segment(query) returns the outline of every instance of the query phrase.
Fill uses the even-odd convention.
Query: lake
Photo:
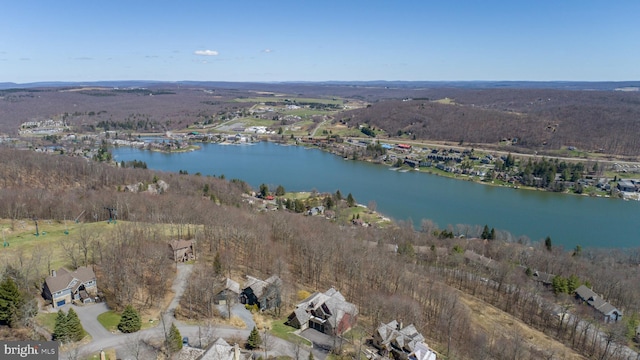
[[[186,170],[189,174],[224,175],[228,179],[236,178],[244,180],[256,189],[264,182],[273,190],[280,184],[288,191],[305,191],[334,192],[339,189],[345,197],[350,192],[359,203],[366,204],[373,200],[377,205],[377,211],[396,220],[411,220],[418,228],[422,219],[430,219],[443,229],[449,224],[487,225],[496,229],[508,231],[516,237],[526,236],[535,242],[550,236],[554,245],[563,245],[567,250],[579,245],[583,247],[611,247],[624,248],[640,246],[640,202],[606,198],[598,198],[529,190],[517,190],[505,187],[491,186],[412,171],[407,172],[389,171],[390,167],[363,162],[344,160],[340,157],[320,150],[294,146],[283,146],[266,142],[251,145],[235,145],[201,144],[202,150],[182,153],[162,153],[123,147],[112,149],[116,161],[140,160],[146,162],[150,169],[175,172]]]

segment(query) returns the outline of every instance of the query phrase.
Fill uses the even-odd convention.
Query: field
[[[113,225],[104,222],[88,223],[76,223],[72,220],[64,222],[42,220],[38,220],[38,236],[36,236],[36,227],[34,221],[26,219],[13,221],[4,219],[0,221],[3,235],[3,244],[7,244],[0,251],[0,260],[4,263],[10,263],[28,254],[34,257],[40,256],[42,261],[52,269],[56,269],[62,266],[70,267],[71,263],[66,257],[62,244],[66,241],[72,239],[77,239],[81,232],[92,236],[101,235],[113,229]]]

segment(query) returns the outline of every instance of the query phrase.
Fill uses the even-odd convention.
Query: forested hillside
[[[633,92],[611,92],[516,89],[506,90],[481,90],[440,89],[427,91],[416,91],[414,100],[406,101],[395,100],[387,101],[381,100],[364,109],[353,110],[342,114],[342,119],[348,119],[347,123],[354,125],[366,123],[382,129],[394,136],[401,134],[413,138],[456,142],[497,144],[502,140],[518,139],[513,150],[521,149],[542,151],[571,146],[590,151],[623,155],[637,155],[640,151],[640,142],[635,134],[640,121],[640,94]]]
[[[146,276],[145,266],[162,266],[157,248],[166,248],[167,237],[152,227],[163,223],[182,230],[173,234],[197,240],[197,251],[203,259],[212,259],[214,254],[222,254],[223,268],[255,276],[279,275],[284,281],[282,314],[291,311],[299,289],[324,291],[333,285],[360,308],[359,323],[365,332],[370,332],[378,323],[398,319],[413,322],[432,347],[450,358],[473,359],[607,358],[623,359],[615,344],[627,344],[628,321],[605,325],[586,305],[578,304],[564,287],[545,287],[528,275],[535,269],[590,285],[632,319],[639,309],[640,254],[637,249],[627,251],[588,249],[562,250],[551,245],[505,243],[498,240],[451,239],[432,228],[417,233],[411,224],[400,224],[382,229],[358,227],[334,223],[324,218],[304,216],[286,211],[258,212],[241,201],[242,183],[201,176],[162,173],[145,170],[124,169],[85,160],[4,149],[0,151],[0,202],[0,217],[21,221],[33,217],[56,220],[70,219],[85,210],[84,222],[107,220],[106,205],[117,208],[119,222],[111,226],[117,234],[97,242],[101,247],[88,247],[87,261],[96,265],[109,302],[121,306],[133,299],[143,302],[152,302],[163,294],[148,291],[159,284]],[[121,185],[141,182],[150,184],[166,180],[169,188],[157,194],[125,192]],[[558,318],[558,309],[566,309],[588,320],[588,328],[569,326]],[[464,255],[467,250],[484,255],[494,265],[488,266],[470,260]],[[2,265],[27,272],[20,258]],[[31,275],[34,290],[45,274]],[[195,264],[204,272],[214,267],[204,262]],[[157,281],[166,281],[169,275],[163,271]],[[609,336],[607,341],[599,341],[596,335]],[[122,260],[123,266],[108,266]],[[127,271],[138,274],[127,278]],[[111,289],[118,289],[119,299]]]

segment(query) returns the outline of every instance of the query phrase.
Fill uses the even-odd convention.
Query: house
[[[391,353],[394,359],[418,359],[422,360],[429,359],[435,359],[435,354],[424,341],[425,340],[421,333],[419,333],[413,324],[403,327],[402,323],[394,320],[386,324],[382,324],[378,327],[373,335],[373,345],[380,350],[381,355],[386,356]]]
[[[251,358],[249,355],[241,352],[237,343],[233,346],[229,345],[223,338],[219,338],[207,347],[204,352],[197,360],[242,360]]]
[[[90,267],[82,266],[74,271],[70,271],[64,268],[52,271],[51,275],[46,278],[43,288],[43,294],[44,298],[51,301],[54,308],[62,306],[73,301],[79,301],[83,303],[87,303],[92,302],[97,293],[97,283],[94,271]]]
[[[241,350],[237,344],[233,345],[229,345],[224,339],[219,338],[203,349],[189,346],[185,346],[176,354],[176,358],[182,360],[247,360],[251,358],[251,355]]]
[[[229,303],[233,304],[237,303],[239,298],[240,292],[240,284],[228,278],[224,278],[214,289],[214,303],[218,305],[226,305]]]
[[[169,247],[170,257],[176,262],[183,262],[195,259],[195,256],[193,240],[181,240],[183,239],[175,240],[175,239],[169,242]]]
[[[637,187],[634,181],[633,180],[629,180],[621,179],[620,181],[619,179],[617,186],[618,190],[622,191],[623,192],[633,192],[637,191]]]
[[[264,281],[247,275],[247,280],[239,296],[241,304],[256,305],[262,310],[266,310],[280,306],[281,300],[281,293],[282,281],[278,276],[274,275],[265,280]]]
[[[325,209],[324,206],[320,205],[312,208],[307,211],[307,215],[310,216],[320,215],[324,213]]]
[[[537,281],[542,283],[544,285],[551,285],[555,276],[555,275],[552,274],[539,271],[536,270],[532,275],[533,279]]]
[[[465,250],[463,256],[468,262],[472,262],[483,266],[490,269],[495,269],[498,267],[498,263],[490,258],[486,257],[475,252],[471,250]]]
[[[333,287],[324,293],[317,292],[311,295],[296,306],[295,310],[290,314],[286,323],[291,326],[302,330],[311,328],[332,336],[338,336],[343,334],[354,326],[357,320],[358,310],[354,304],[347,302],[342,294]]]
[[[426,343],[422,342],[423,343],[417,343],[416,346],[415,350],[409,355],[409,359],[414,360],[436,360],[436,352],[431,349],[430,349]]]
[[[595,310],[603,315],[606,323],[611,321],[615,322],[621,319],[623,315],[622,312],[609,303],[603,299],[592,290],[585,286],[586,285],[582,285],[576,289],[575,292],[577,298],[585,302]]]

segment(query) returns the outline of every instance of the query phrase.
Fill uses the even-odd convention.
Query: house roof
[[[179,239],[178,240],[174,239],[169,242],[169,245],[172,249],[174,251],[181,249],[188,248],[192,246],[193,240],[189,240]]]
[[[49,276],[44,280],[50,292],[53,293],[70,288],[75,292],[79,286],[86,282],[93,280],[96,278],[95,274],[91,268],[84,266],[82,266],[72,272],[64,268],[61,268],[56,271],[56,276]]]
[[[276,275],[274,275],[265,280],[263,280],[247,275],[247,281],[244,286],[242,290],[250,289],[256,297],[260,298],[267,287],[271,285],[282,285],[282,280]]]
[[[533,274],[533,276],[536,280],[546,284],[551,284],[555,275],[552,274],[539,271],[536,270]]]
[[[378,327],[377,331],[381,339],[381,344],[387,346],[391,344],[395,347],[409,353],[414,351],[418,343],[421,343],[425,340],[422,334],[418,332],[413,324],[400,328],[400,326],[396,320],[393,320],[387,324],[382,324]]]
[[[340,292],[333,288],[331,288],[324,293],[317,292],[311,295],[296,306],[294,312],[299,322],[304,323],[310,319],[312,315],[312,311],[316,313],[321,312],[325,314],[327,318],[326,319],[334,329],[346,314],[357,315],[358,311],[355,305],[346,301],[344,297]]]
[[[229,290],[235,294],[239,294],[240,292],[240,287],[239,283],[238,283],[233,280],[229,278],[224,279],[222,285],[224,289]]]
[[[603,299],[592,290],[586,286],[582,285],[575,290],[576,295],[586,302],[595,309],[605,315],[609,315],[614,312],[618,312],[620,315],[622,312],[612,305]]]

